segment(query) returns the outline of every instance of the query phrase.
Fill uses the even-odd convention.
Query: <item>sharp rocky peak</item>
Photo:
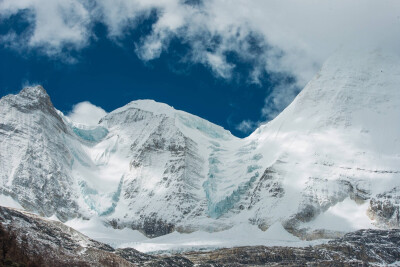
[[[18,95],[20,97],[27,100],[32,104],[39,104],[44,105],[49,107],[53,107],[50,97],[46,91],[41,85],[26,87],[23,90],[22,89]]]
[[[46,91],[41,85],[36,85],[38,86],[32,86],[26,87],[18,94],[21,96],[26,98],[37,99],[49,99],[49,96]]]
[[[9,95],[1,99],[7,102],[12,106],[24,112],[27,112],[38,109],[44,111],[54,114],[56,113],[53,105],[49,96],[46,91],[40,84],[36,86],[26,87],[17,94],[15,95]]]

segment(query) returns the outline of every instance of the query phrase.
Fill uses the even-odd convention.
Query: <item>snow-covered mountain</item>
[[[18,95],[10,95],[0,98],[0,193],[12,198],[26,209],[48,217],[54,215],[63,221],[75,218],[99,217],[116,229],[126,227],[140,230],[151,238],[172,232],[215,231],[224,230],[241,223],[256,224],[263,230],[279,222],[290,232],[300,237],[308,239],[340,235],[345,232],[362,228],[381,227],[399,227],[400,185],[400,68],[399,59],[376,50],[368,53],[354,52],[350,54],[342,52],[332,56],[292,103],[276,119],[262,126],[247,138],[239,139],[224,129],[196,116],[150,100],[134,101],[108,114],[100,120],[97,126],[82,125],[72,121],[54,108],[45,90],[41,86],[24,88]]]

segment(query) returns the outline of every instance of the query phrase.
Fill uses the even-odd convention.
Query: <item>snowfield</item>
[[[172,253],[197,250],[205,251],[220,248],[226,248],[240,246],[254,246],[258,245],[271,246],[281,246],[300,247],[321,244],[329,241],[324,239],[309,241],[304,241],[287,232],[280,223],[276,223],[270,227],[265,231],[260,230],[257,226],[246,224],[237,225],[227,230],[211,233],[202,231],[198,231],[191,233],[181,233],[175,232],[156,238],[148,238],[138,231],[125,228],[123,229],[115,229],[104,226],[103,222],[98,218],[93,218],[88,221],[84,221],[76,219],[66,222],[66,225],[71,227],[97,241],[109,244],[115,248],[125,248],[130,247],[144,253]]]

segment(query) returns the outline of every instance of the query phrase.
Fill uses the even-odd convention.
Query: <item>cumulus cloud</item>
[[[12,30],[1,38],[2,42],[19,49],[28,48],[34,48],[41,49],[43,53],[52,56],[59,54],[64,49],[81,49],[87,45],[91,34],[90,30],[91,20],[90,10],[81,1],[71,0],[21,0],[17,1],[11,0],[4,0],[0,2],[0,18],[5,19],[13,15],[22,13],[23,17],[31,24],[25,32],[20,34],[17,39],[16,33]]]
[[[293,84],[282,91],[282,85],[278,86],[272,97],[268,98],[262,114],[272,114],[273,110],[278,109],[312,78],[329,55],[338,49],[370,46],[396,50],[400,47],[400,1],[396,0],[317,0],[238,0],[234,1],[218,0],[188,1],[178,0],[37,0],[1,0],[0,5],[0,20],[22,12],[26,12],[26,18],[30,23],[29,29],[23,33],[10,32],[0,38],[0,43],[21,48],[38,48],[50,56],[59,55],[64,51],[78,50],[86,46],[96,39],[93,32],[93,24],[102,23],[107,26],[109,38],[117,40],[124,37],[128,29],[136,27],[142,19],[150,16],[155,13],[157,17],[149,34],[132,41],[136,53],[144,61],[155,59],[168,50],[171,40],[177,39],[191,48],[185,60],[206,65],[215,75],[227,79],[235,72],[235,64],[228,59],[228,53],[235,53],[240,60],[252,66],[250,80],[255,83],[260,83],[260,77],[266,73],[284,75],[293,77]],[[281,94],[289,94],[286,98]]]
[[[68,113],[67,117],[74,122],[91,126],[97,125],[100,119],[108,113],[100,107],[97,106],[87,101],[85,101],[77,104],[73,106],[72,110]]]

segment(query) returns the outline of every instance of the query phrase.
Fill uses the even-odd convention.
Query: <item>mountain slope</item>
[[[189,232],[198,230],[215,231],[226,229],[240,223],[256,224],[263,230],[278,222],[295,235],[308,239],[339,236],[346,232],[362,228],[381,227],[399,227],[400,149],[400,89],[400,67],[397,59],[378,50],[371,52],[338,53],[328,60],[321,70],[290,105],[274,120],[262,126],[247,138],[239,139],[220,127],[198,117],[151,100],[134,101],[108,114],[100,120],[98,126],[87,126],[73,122],[53,107],[44,89],[40,87],[26,88],[17,95],[4,96],[0,101],[0,135],[1,193],[12,197],[26,209],[48,216],[54,215],[64,221],[77,217],[88,218],[96,215],[113,227],[138,229],[151,238],[174,231]]]
[[[264,155],[287,172],[284,178],[287,184],[295,185],[295,193],[289,197],[297,204],[299,212],[292,219],[307,221],[347,198],[354,200],[360,209],[341,216],[354,225],[358,220],[367,218],[357,218],[353,212],[366,212],[361,204],[377,194],[393,190],[400,183],[400,139],[400,124],[400,93],[398,86],[400,82],[400,68],[397,57],[388,56],[377,51],[367,54],[353,51],[353,54],[340,53],[332,57],[292,103],[274,120],[256,131],[249,138],[258,141],[260,151],[269,151]],[[393,217],[398,213],[398,200],[393,209]],[[375,217],[373,208],[368,210],[371,217]],[[397,218],[396,227],[400,226]]]
[[[189,260],[178,256],[172,257],[160,257],[148,255],[129,248],[116,250],[109,246],[91,239],[79,232],[67,226],[60,222],[45,219],[33,214],[14,209],[11,209],[0,206],[0,241],[1,245],[0,250],[1,254],[0,259],[0,265],[5,266],[114,266],[194,266]]]
[[[280,247],[248,246],[204,252],[189,252],[182,254],[161,256],[144,254],[131,248],[115,249],[107,245],[93,240],[58,221],[52,221],[24,211],[0,207],[0,265],[9,266],[151,266],[240,266],[303,266],[307,265],[320,266],[356,266],[360,265],[379,266],[391,264],[395,265],[400,258],[400,230],[362,230],[346,234],[343,238],[332,240],[325,244],[305,247]]]
[[[17,95],[9,95],[0,99],[0,177],[1,193],[12,197],[28,210],[35,211],[47,216],[52,216],[55,212],[63,220],[76,216],[79,212],[79,204],[75,201],[80,197],[74,186],[75,182],[69,171],[74,158],[67,144],[71,135],[63,121],[54,108],[47,93],[40,87],[25,88]]]

